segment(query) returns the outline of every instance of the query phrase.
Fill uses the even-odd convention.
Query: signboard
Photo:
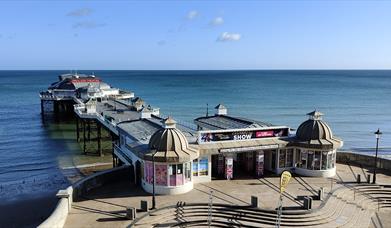
[[[291,178],[291,173],[289,171],[285,171],[283,172],[282,173],[280,179],[280,193],[283,193],[285,190]]]
[[[199,135],[199,139],[198,141],[200,144],[213,142],[228,141],[249,140],[265,138],[276,137],[287,137],[289,133],[289,127],[275,127],[277,128],[267,129],[262,128],[260,129],[242,129],[224,130],[200,131]]]
[[[264,172],[264,152],[262,151],[258,151],[256,154],[256,176],[259,177],[263,176]]]
[[[231,179],[233,178],[233,158],[231,157],[226,157],[226,179],[230,180]]]

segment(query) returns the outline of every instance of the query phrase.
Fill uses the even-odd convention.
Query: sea
[[[272,123],[278,125],[285,125],[295,129],[308,118],[305,114],[315,110],[325,113],[323,119],[329,124],[335,136],[343,139],[344,143],[342,150],[351,151],[358,153],[373,154],[376,143],[374,132],[379,128],[383,133],[379,141],[380,155],[386,158],[391,158],[391,71],[385,70],[256,70],[206,71],[107,71],[85,70],[78,73],[94,74],[112,86],[131,91],[151,105],[160,108],[161,113],[184,123],[192,124],[194,119],[207,114],[212,115],[217,104],[221,103],[228,108],[228,114]],[[81,162],[88,163],[90,158],[81,156],[80,146],[75,140],[72,120],[44,122],[41,118],[39,92],[46,90],[51,83],[57,80],[58,75],[70,72],[66,70],[57,71],[0,71],[0,205],[11,205],[39,197],[52,197],[56,191],[70,184],[67,169]],[[25,224],[34,226],[44,219],[45,213]],[[56,205],[54,200],[47,213]]]

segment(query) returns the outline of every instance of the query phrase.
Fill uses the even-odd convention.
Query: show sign
[[[224,141],[252,140],[255,139],[275,137],[284,137],[288,136],[289,132],[289,127],[276,127],[278,128],[258,129],[244,129],[222,130],[200,131],[199,134],[199,139],[198,141],[200,144],[205,143]]]

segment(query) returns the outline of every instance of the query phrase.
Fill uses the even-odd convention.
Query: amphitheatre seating
[[[359,185],[352,185],[342,186],[327,195],[324,201],[319,208],[308,210],[284,210],[281,217],[281,227],[368,227],[371,218],[374,212],[378,207],[383,208],[391,208],[391,186],[383,186],[375,185],[361,184]],[[208,226],[208,203],[202,203],[196,204],[180,204],[155,210],[135,220],[131,227],[165,227],[169,226],[192,227]],[[211,227],[275,227],[276,221],[276,211],[257,208],[253,208],[250,206],[240,206],[224,204],[214,204],[211,211],[212,217]]]

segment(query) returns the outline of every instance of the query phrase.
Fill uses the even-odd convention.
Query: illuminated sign
[[[270,129],[250,129],[252,128],[246,129],[221,130],[201,131],[199,133],[199,139],[198,141],[200,144],[205,143],[225,141],[238,141],[258,139],[264,138],[277,137],[287,137],[289,133],[289,128],[285,127],[278,127]]]

